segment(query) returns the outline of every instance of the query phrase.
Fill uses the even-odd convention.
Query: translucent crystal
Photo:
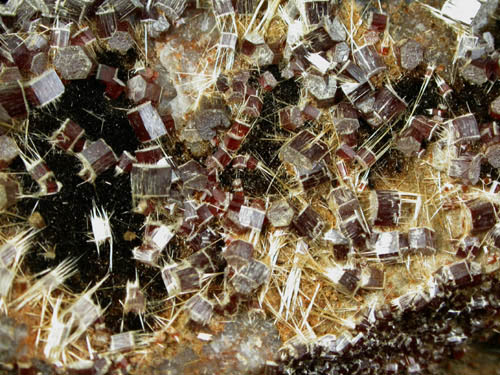
[[[400,231],[393,231],[391,232],[374,232],[371,240],[373,244],[373,249],[376,256],[380,261],[385,262],[392,262],[396,261],[400,256]]]
[[[148,101],[155,103],[159,102],[161,94],[161,87],[155,83],[149,82],[141,75],[138,75],[128,80],[127,85],[128,98],[136,103],[142,103]]]
[[[377,74],[386,69],[386,67],[382,59],[379,55],[377,51],[374,47],[375,46],[367,45],[357,49],[353,52],[353,56],[356,62],[363,71],[364,71],[368,78],[372,76]]]
[[[66,151],[76,152],[80,152],[83,148],[85,143],[85,132],[79,125],[72,121],[68,117],[63,123],[60,128],[53,133],[51,139],[57,146]]]
[[[454,134],[456,142],[461,143],[470,143],[479,140],[480,136],[478,125],[474,114],[470,113],[451,120],[453,126]]]
[[[335,77],[336,76],[330,75],[326,77],[310,74],[308,74],[304,80],[304,85],[308,90],[316,99],[321,100],[330,100],[334,98],[337,89],[337,85]]]
[[[19,184],[15,181],[3,175],[0,175],[0,211],[2,211],[13,205],[17,202],[17,196],[20,190]]]
[[[135,339],[134,332],[126,332],[113,335],[111,337],[110,351],[114,352],[119,351],[129,351],[133,349],[135,345]]]
[[[371,199],[372,221],[373,225],[387,226],[396,225],[399,223],[399,219],[401,215],[401,199],[398,191],[382,190],[377,190],[372,192],[370,197]]]
[[[385,281],[384,271],[374,266],[370,266],[362,270],[361,278],[360,283],[362,288],[367,289],[383,289]]]
[[[278,200],[280,201],[273,202],[268,211],[267,216],[272,225],[276,227],[284,227],[290,225],[294,215],[294,211],[290,204],[284,200]]]
[[[133,282],[127,281],[126,292],[126,296],[124,306],[124,313],[133,312],[137,314],[140,314],[144,312],[146,307],[146,299],[144,294],[141,290],[139,286],[138,282]]]
[[[252,259],[253,255],[254,248],[252,244],[248,242],[241,240],[235,240],[230,243],[227,247],[223,253],[223,255],[226,260],[233,268],[238,269],[246,265]]]
[[[255,50],[251,56],[250,58],[254,65],[261,67],[266,66],[272,64],[274,57],[274,53],[268,45],[264,43],[257,46],[256,46]]]
[[[336,42],[342,42],[346,40],[347,34],[345,30],[344,26],[338,16],[336,16],[332,21],[330,17],[325,17],[325,28],[329,35],[332,40]]]
[[[155,108],[153,107],[151,102],[147,102],[134,108],[127,112],[127,115],[136,135],[140,142],[147,142],[159,138],[167,133],[165,126]]]
[[[344,42],[343,42],[336,44],[333,50],[333,54],[332,58],[334,62],[341,64],[345,63],[348,60],[350,52],[350,48],[348,44]]]
[[[500,96],[498,96],[491,102],[489,106],[489,110],[490,116],[491,116],[496,119],[500,119]]]
[[[41,74],[46,70],[48,63],[48,54],[44,52],[40,52],[33,56],[30,67],[30,71],[36,75],[40,75]]]
[[[8,166],[19,154],[19,150],[16,141],[11,137],[3,134],[0,138],[0,170]]]
[[[105,2],[104,4],[100,6],[96,12],[97,22],[97,27],[99,34],[102,38],[107,38],[111,37],[117,28],[117,24],[116,15],[114,8]]]
[[[479,180],[481,168],[482,154],[476,155],[464,155],[450,161],[450,165],[448,170],[448,174],[450,177],[460,179],[463,184],[470,185],[475,185]]]
[[[281,127],[290,131],[295,131],[304,124],[304,120],[301,112],[298,107],[288,107],[280,110],[279,115],[280,123]]]
[[[265,71],[259,78],[259,83],[265,91],[270,91],[275,88],[278,84],[278,82],[270,71]]]
[[[482,62],[478,62],[472,61],[464,66],[460,72],[463,78],[469,82],[475,85],[482,85],[488,81],[488,77],[487,75],[486,68]]]
[[[427,255],[431,255],[436,252],[435,233],[432,229],[425,227],[420,227],[418,228],[411,228],[408,233],[409,246],[409,250],[414,253],[418,252]]]
[[[242,225],[249,228],[259,231],[261,230],[264,223],[265,215],[265,211],[252,207],[242,205],[239,214],[239,220]]]
[[[302,236],[306,236],[312,239],[318,238],[321,234],[323,230],[325,225],[321,216],[310,206],[306,206],[297,216],[293,221],[294,226],[298,233]]]
[[[241,268],[232,279],[233,286],[237,292],[243,294],[247,295],[257,288],[266,281],[269,274],[269,268],[263,263],[259,261],[252,259],[249,263]]]
[[[41,75],[28,82],[25,86],[25,91],[27,99],[34,105],[38,107],[41,107],[51,103],[59,98],[64,93],[65,89],[63,84],[55,70],[52,69],[45,72]]]
[[[148,25],[148,33],[149,37],[154,38],[158,38],[161,34],[165,32],[170,28],[170,24],[165,16],[161,15],[160,15],[157,20],[155,20],[149,24]]]
[[[220,109],[207,109],[202,111],[195,117],[194,123],[202,139],[207,140],[213,139],[216,134],[216,129],[228,128],[231,124],[226,112]]]
[[[131,179],[132,193],[134,197],[144,198],[153,197],[164,197],[169,195],[172,176],[172,170],[169,166],[147,165],[133,165],[131,172]]]
[[[349,103],[342,102],[344,103],[340,103],[333,108],[331,112],[332,116],[332,120],[335,126],[336,130],[338,134],[350,134],[357,131],[359,127],[358,113],[353,106]]]
[[[400,61],[401,67],[408,70],[412,70],[416,68],[423,60],[423,55],[424,51],[422,46],[419,43],[412,39],[410,39],[400,47]]]
[[[128,51],[134,47],[134,41],[132,37],[129,32],[123,31],[115,31],[112,36],[108,40],[108,44],[110,49],[115,50],[122,54],[124,54]]]
[[[196,322],[203,325],[207,324],[210,320],[212,316],[213,312],[213,307],[211,303],[205,298],[198,294],[187,301],[186,306],[189,311],[191,319]]]
[[[102,138],[97,141],[92,143],[76,155],[81,160],[83,167],[79,174],[83,179],[93,182],[100,174],[114,166],[118,160],[112,149]]]

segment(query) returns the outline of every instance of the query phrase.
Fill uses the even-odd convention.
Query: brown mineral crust
[[[413,2],[409,4],[405,2],[398,2],[398,9],[391,5],[389,11],[391,15],[390,21],[391,25],[390,32],[396,42],[403,39],[409,39],[413,38],[423,46],[424,50],[424,62],[433,62],[438,66],[443,66],[447,67],[451,65],[454,50],[446,48],[438,48],[438,46],[449,46],[454,45],[456,39],[451,28],[446,26],[443,22],[438,22],[421,3]],[[442,72],[444,80],[449,80],[452,73],[449,69]],[[425,2],[432,6],[439,8],[435,1]]]

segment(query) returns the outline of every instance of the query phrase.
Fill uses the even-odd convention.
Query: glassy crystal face
[[[68,47],[60,48],[54,60],[54,65],[56,69],[60,74],[62,79],[69,80],[82,79],[86,79],[89,75],[93,65],[90,59],[83,48],[79,46],[70,46]]]
[[[493,20],[498,1],[444,2],[439,10],[434,2],[374,2],[288,1],[267,4],[254,1],[180,1],[69,0],[55,4],[40,2],[9,2],[1,7],[0,61],[0,294],[5,312],[26,323],[29,341],[15,338],[16,325],[5,322],[5,348],[0,344],[0,358],[9,368],[28,373],[59,371],[73,373],[341,374],[437,372],[434,364],[461,353],[464,343],[498,329],[498,172],[500,153],[498,64]],[[28,361],[21,353],[30,353],[41,361]]]

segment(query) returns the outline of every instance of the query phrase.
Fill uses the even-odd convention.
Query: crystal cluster
[[[495,84],[500,73],[499,54],[487,22],[497,3],[471,1],[467,18],[459,14],[455,1],[447,0],[439,10],[426,3],[383,2],[378,4],[328,0],[253,1],[119,0],[69,0],[61,3],[10,1],[0,7],[0,62],[0,209],[15,217],[20,201],[54,199],[66,189],[120,183],[140,226],[140,235],[126,231],[127,250],[114,255],[127,267],[113,267],[114,225],[113,214],[93,205],[89,226],[100,266],[101,248],[109,250],[109,272],[80,293],[68,293],[79,260],[59,260],[68,250],[51,243],[32,241],[37,250],[52,248],[59,265],[34,276],[23,276],[30,264],[23,260],[37,230],[22,232],[24,223],[6,224],[0,248],[0,307],[14,317],[40,312],[40,321],[30,327],[28,347],[41,364],[13,350],[24,337],[6,317],[0,323],[7,345],[0,346],[0,355],[22,374],[60,367],[69,374],[125,374],[130,372],[168,374],[300,374],[433,373],[436,364],[461,352],[470,340],[498,327],[500,307],[499,270],[500,233],[497,170],[500,165],[500,92]],[[69,107],[49,133],[37,128],[38,115],[58,111],[77,85],[88,80],[101,85],[102,96],[94,99],[122,112],[131,140],[113,136],[116,125],[103,120],[101,129],[92,128]],[[105,324],[108,311],[122,315],[119,332]],[[62,185],[60,163],[65,163],[66,174],[78,181],[78,186]],[[141,330],[123,329],[130,319],[138,319]],[[43,155],[35,147],[42,142],[50,147]],[[111,302],[107,308],[100,301],[103,292]],[[145,271],[156,273],[153,279],[145,281]],[[86,108],[87,114],[101,120],[100,115]],[[104,61],[102,51],[116,58]],[[109,278],[111,287],[101,287]]]

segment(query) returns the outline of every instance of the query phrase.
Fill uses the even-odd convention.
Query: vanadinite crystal
[[[500,181],[500,102],[497,0],[348,1],[326,0],[101,0],[29,1],[7,0],[0,7],[0,367],[9,373],[91,375],[144,374],[194,375],[437,374],[445,361],[466,355],[470,342],[493,342],[500,329]],[[485,365],[477,358],[474,367]]]

